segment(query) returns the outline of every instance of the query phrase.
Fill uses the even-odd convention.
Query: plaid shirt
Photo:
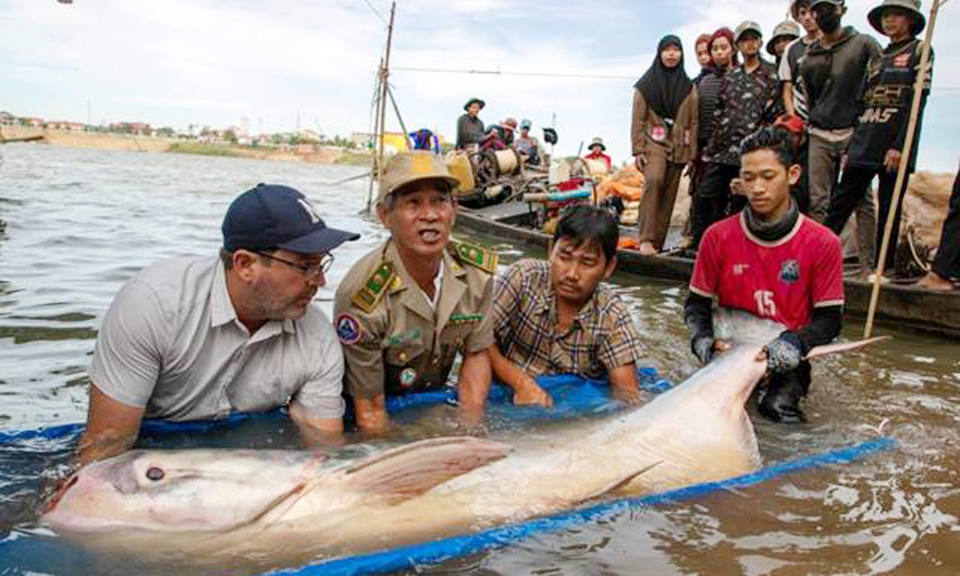
[[[496,342],[501,353],[525,371],[534,375],[572,373],[591,378],[603,377],[608,371],[637,361],[643,353],[638,332],[624,303],[609,287],[600,284],[593,295],[581,310],[568,330],[562,333],[555,332],[557,321],[556,300],[551,281],[549,263],[541,260],[526,259],[515,263],[502,275],[495,278],[493,303]]]

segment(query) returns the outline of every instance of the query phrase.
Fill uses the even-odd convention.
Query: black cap
[[[225,250],[246,249],[254,251],[276,248],[302,254],[327,253],[344,242],[358,239],[361,235],[327,227],[310,201],[303,194],[292,188],[280,185],[260,184],[237,197],[229,207],[223,221],[222,230]]]

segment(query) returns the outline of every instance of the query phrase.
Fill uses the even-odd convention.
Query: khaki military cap
[[[380,187],[377,201],[381,202],[388,196],[406,185],[422,180],[434,179],[443,181],[452,189],[458,185],[459,181],[450,174],[442,158],[433,152],[425,151],[415,151],[398,154],[388,163],[380,180]]]

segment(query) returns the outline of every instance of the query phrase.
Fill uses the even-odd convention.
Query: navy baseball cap
[[[344,242],[358,239],[361,235],[327,227],[310,201],[300,192],[288,186],[261,184],[243,193],[232,202],[226,213],[222,226],[224,248],[229,251],[244,249],[254,251],[276,248],[302,254],[313,254],[329,252]]]

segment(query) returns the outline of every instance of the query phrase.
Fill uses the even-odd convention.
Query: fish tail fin
[[[359,462],[345,471],[344,480],[350,482],[353,489],[386,497],[391,500],[398,502],[417,496],[450,479],[487,465],[504,457],[514,449],[510,445],[472,437],[449,437],[425,440],[381,452]]]
[[[806,356],[806,360],[821,356],[858,349],[874,343],[889,339],[889,336],[882,336],[851,342],[845,342],[818,346],[811,349]]]

